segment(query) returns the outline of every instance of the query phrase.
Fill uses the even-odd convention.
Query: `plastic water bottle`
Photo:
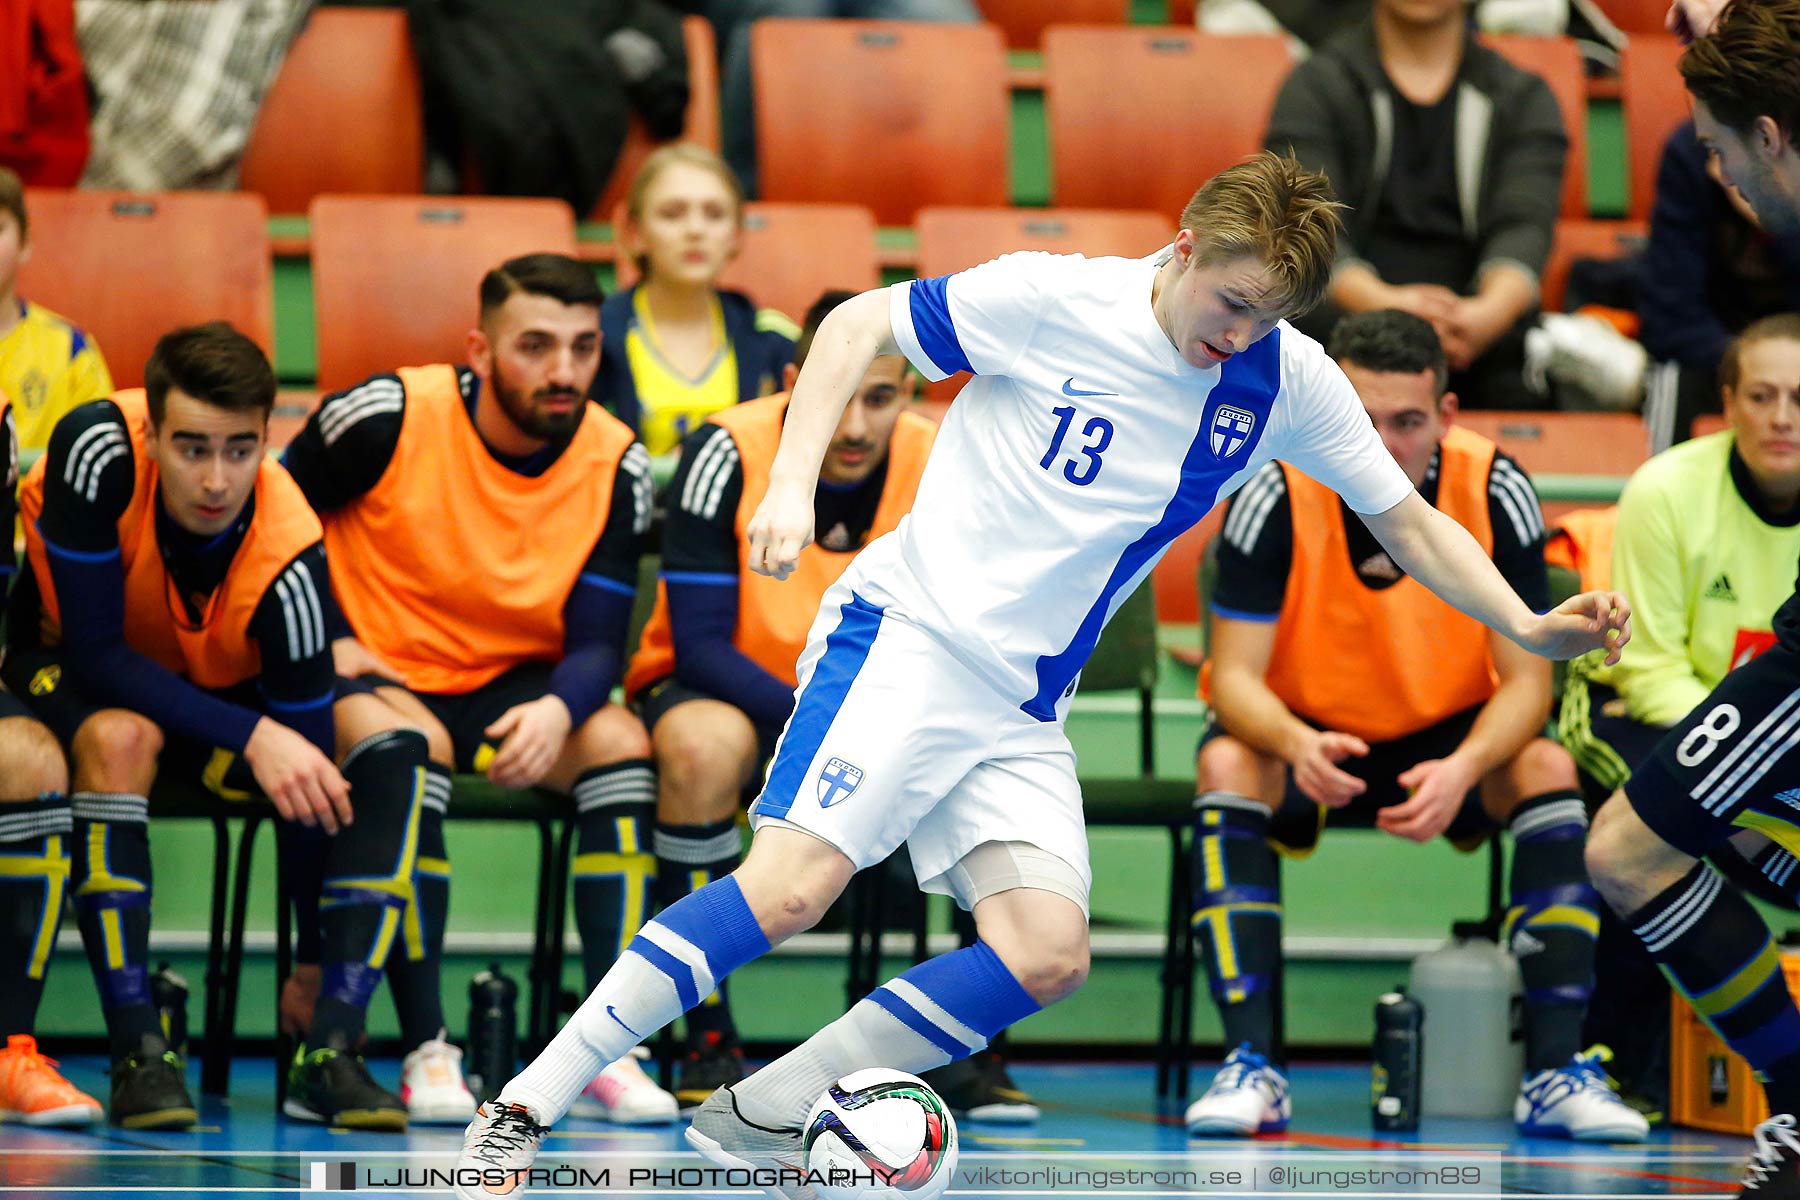
[[[188,1031],[186,1006],[189,993],[187,982],[164,961],[150,978],[149,984],[152,1003],[158,1014],[158,1021],[164,1041],[184,1062],[188,1056]]]
[[[1373,1129],[1386,1132],[1415,1132],[1419,1126],[1423,1012],[1421,1005],[1400,990],[1380,996],[1374,1010],[1375,1035],[1372,1050],[1371,1113]]]
[[[1486,936],[1479,922],[1454,925],[1452,940],[1442,948],[1417,957],[1412,966],[1409,994],[1422,1006],[1424,1018],[1436,1036],[1425,1039],[1422,1058],[1421,1109],[1430,1116],[1509,1117],[1522,1079],[1524,1060],[1522,1028],[1523,990],[1519,968],[1513,956]]]
[[[518,1038],[516,1012],[518,985],[495,963],[471,979],[469,1027],[466,1055],[469,1087],[478,1100],[485,1101],[494,1097],[515,1072],[518,1056]]]

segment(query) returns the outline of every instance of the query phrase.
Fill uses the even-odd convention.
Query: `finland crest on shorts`
[[[1247,442],[1256,422],[1256,414],[1241,408],[1222,404],[1216,410],[1210,430],[1210,448],[1215,458],[1226,459],[1238,452]]]
[[[817,780],[817,795],[820,808],[829,808],[847,799],[853,794],[864,778],[864,771],[841,758],[833,757],[822,768]]]

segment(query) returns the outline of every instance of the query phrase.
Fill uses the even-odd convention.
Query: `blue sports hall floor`
[[[1224,1196],[1443,1196],[1644,1197],[1733,1195],[1749,1149],[1749,1140],[1682,1129],[1656,1131],[1641,1147],[1584,1146],[1516,1137],[1510,1122],[1427,1118],[1418,1134],[1375,1138],[1368,1124],[1368,1068],[1338,1064],[1296,1065],[1294,1122],[1288,1134],[1244,1143],[1189,1143],[1177,1107],[1153,1108],[1152,1067],[1140,1064],[1025,1063],[1014,1064],[1014,1079],[1040,1101],[1044,1117],[1031,1126],[962,1125],[961,1163],[950,1194],[969,1197]],[[251,1197],[303,1192],[343,1178],[313,1164],[352,1162],[355,1190],[385,1196],[448,1195],[422,1172],[452,1164],[461,1130],[420,1128],[401,1136],[333,1131],[280,1118],[275,1111],[268,1059],[244,1059],[235,1066],[230,1104],[205,1096],[199,1130],[183,1133],[133,1133],[99,1125],[86,1132],[0,1127],[0,1197]],[[561,1182],[532,1195],[760,1195],[753,1187],[688,1186],[678,1177],[628,1179],[628,1172],[705,1166],[682,1142],[680,1125],[645,1131],[569,1119],[552,1133],[539,1165],[568,1167]],[[64,1074],[93,1095],[106,1096],[105,1064],[96,1057],[63,1059]],[[371,1062],[378,1079],[395,1082],[397,1062]],[[1213,1064],[1203,1064],[1194,1080],[1202,1088]]]

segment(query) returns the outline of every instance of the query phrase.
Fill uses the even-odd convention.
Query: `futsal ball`
[[[841,1078],[828,1087],[809,1112],[802,1135],[805,1166],[818,1174],[817,1191],[828,1200],[936,1200],[947,1188],[957,1163],[958,1141],[954,1121],[946,1104],[922,1079],[902,1071],[880,1067],[861,1070]]]

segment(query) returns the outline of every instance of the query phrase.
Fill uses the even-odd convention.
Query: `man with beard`
[[[1776,844],[1782,870],[1764,873],[1796,902],[1792,862],[1800,853],[1800,593],[1793,595],[1773,615],[1774,644],[1727,675],[1674,726],[1595,815],[1585,856],[1594,885],[1693,1009],[1752,1067],[1764,1088],[1770,1117],[1755,1129],[1754,1151],[1739,1197],[1800,1198],[1800,1020],[1767,923],[1736,886],[1727,882],[1704,858],[1741,829],[1757,831]],[[1800,0],[1734,0],[1684,54],[1679,66],[1694,103],[1696,133],[1716,155],[1725,180],[1741,192],[1765,230],[1780,240],[1800,234]]]
[[[474,1106],[461,1078],[460,1053],[446,1042],[438,976],[450,876],[441,828],[454,771],[479,772],[501,787],[545,789],[572,796],[579,814],[574,903],[590,982],[597,981],[644,917],[654,872],[650,841],[657,789],[647,734],[635,716],[606,700],[619,677],[651,502],[649,459],[629,428],[586,400],[599,360],[601,292],[588,268],[563,255],[535,254],[509,260],[483,277],[478,326],[467,335],[467,364],[403,368],[326,398],[287,452],[285,463],[323,520],[328,551],[340,566],[335,590],[349,627],[333,631],[338,673],[390,700],[426,730],[432,759],[419,841],[416,909],[409,911],[389,970],[408,1054],[401,1087],[413,1121],[467,1122]],[[629,1052],[590,1082],[595,1114],[631,1123],[674,1119],[674,1099],[651,1084]]]

